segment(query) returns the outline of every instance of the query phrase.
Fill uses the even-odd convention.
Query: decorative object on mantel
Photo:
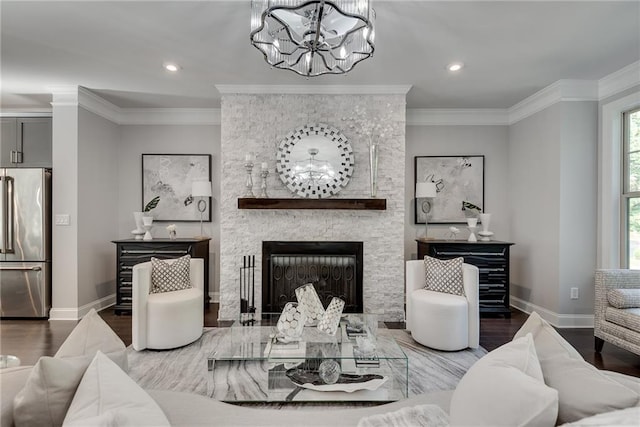
[[[195,199],[195,197],[199,198],[197,205],[197,209],[200,213],[200,233],[199,238],[206,237],[203,230],[203,221],[204,213],[207,208],[207,202],[204,198],[210,198],[212,195],[212,186],[210,181],[192,181],[192,187],[191,194]]]
[[[142,220],[143,222],[143,226],[145,230],[146,231],[144,235],[143,240],[147,241],[153,239],[151,232],[150,232],[153,226],[153,224],[154,218],[150,216],[143,216]]]
[[[211,181],[211,154],[142,154],[142,192],[143,202],[160,196],[160,203],[154,210],[154,221],[180,222],[195,222],[201,220],[201,216],[196,207],[192,193],[192,181]],[[207,208],[204,214],[206,221],[211,221],[211,210]]]
[[[355,104],[353,117],[345,117],[341,120],[349,122],[349,127],[361,135],[366,139],[369,150],[370,192],[372,198],[377,197],[379,143],[394,132],[394,121],[377,120],[370,117],[367,109]],[[387,103],[387,116],[392,117],[394,112]]]
[[[386,210],[386,199],[349,199],[341,198],[319,199],[283,198],[269,198],[265,199],[257,198],[238,198],[238,209],[303,209],[346,210]]]
[[[355,1],[351,0],[272,0],[268,2],[257,0],[251,0],[251,44],[263,53],[265,61],[273,67],[292,71],[303,76],[310,77],[326,74],[343,74],[348,72],[359,62],[373,55],[375,33],[374,29],[375,13],[368,0]]]
[[[261,167],[261,173],[260,173],[262,178],[261,189],[260,195],[257,197],[262,198],[268,198],[267,189],[267,178],[269,174],[268,166],[266,162],[262,162]]]
[[[134,220],[136,225],[136,229],[131,232],[136,240],[142,240],[145,233],[145,231],[143,225],[142,218],[144,214],[141,210],[140,212],[133,212]]]
[[[477,239],[475,235],[475,231],[477,227],[477,223],[478,219],[476,218],[467,218],[468,229],[470,232],[470,234],[467,240],[467,241],[472,242],[477,242]]]
[[[168,232],[170,241],[171,240],[176,240],[177,236],[176,228],[175,224],[171,224],[166,227],[166,228]]]
[[[481,210],[484,205],[484,156],[480,155],[472,156],[415,156],[415,182],[431,181],[435,183],[438,197],[433,200],[430,215],[430,223],[450,224],[455,223],[466,223],[467,212],[460,209],[461,202],[467,202],[476,206]],[[422,224],[427,218],[420,206],[416,205],[415,214],[415,224]]]
[[[318,330],[322,331],[330,335],[334,336],[339,328],[341,315],[345,305],[345,301],[337,297],[333,297],[329,305],[317,325]]]
[[[336,194],[347,185],[353,173],[354,163],[354,157],[351,145],[347,138],[337,129],[322,123],[305,125],[294,130],[281,141],[278,147],[276,169],[282,181],[292,193],[305,198],[315,199],[326,198]]]
[[[417,206],[419,204],[422,211],[425,215],[425,233],[424,238],[427,239],[428,237],[428,216],[431,210],[432,199],[437,196],[437,191],[436,184],[432,182],[416,182],[415,196],[416,200],[415,202]]]
[[[297,288],[295,290],[296,297],[302,309],[306,315],[306,326],[316,326],[323,316],[325,312],[324,308],[316,291],[312,283],[308,283]]]
[[[253,153],[246,153],[245,156],[244,165],[247,175],[245,186],[246,190],[244,196],[246,198],[254,198],[255,196],[252,190],[253,187],[252,172],[254,166],[253,159]]]
[[[483,241],[490,241],[494,233],[490,231],[489,230],[490,223],[491,219],[491,214],[489,213],[482,213],[478,216],[480,216],[480,221],[482,225],[482,230],[478,232],[478,236],[479,234],[481,236],[480,240]]]
[[[256,311],[255,304],[255,255],[245,255],[243,258],[243,264],[240,270],[240,302],[241,324],[253,324],[255,320],[255,315]]]

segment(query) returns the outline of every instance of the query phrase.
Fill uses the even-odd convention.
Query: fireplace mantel
[[[323,209],[346,210],[386,210],[386,199],[377,199],[372,198],[364,199],[339,198],[317,199],[293,198],[238,198],[238,209]]]

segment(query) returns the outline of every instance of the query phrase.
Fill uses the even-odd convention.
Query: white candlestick
[[[246,163],[250,163],[252,161],[252,157],[251,153],[246,153],[245,156],[245,161]]]
[[[261,169],[263,170],[267,170],[268,166],[267,162],[262,162],[261,165]]]

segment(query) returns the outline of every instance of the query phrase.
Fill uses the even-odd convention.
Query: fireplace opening
[[[264,241],[262,254],[263,258],[262,269],[262,312],[280,312],[288,301],[296,301],[295,288],[308,283],[313,284],[325,308],[327,307],[333,297],[339,297],[345,301],[344,313],[363,313],[363,285],[362,281],[363,263],[363,242],[328,242],[306,241],[302,242]]]

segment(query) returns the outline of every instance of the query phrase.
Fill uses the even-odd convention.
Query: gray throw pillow
[[[463,279],[462,266],[464,259],[460,257],[448,260],[442,260],[426,256],[424,257],[425,269],[425,289],[433,291],[446,293],[463,296],[465,295],[463,283]]]
[[[161,293],[175,291],[192,288],[190,280],[190,255],[186,255],[170,262],[152,257],[151,260],[152,267],[151,276],[152,287],[150,293]]]

